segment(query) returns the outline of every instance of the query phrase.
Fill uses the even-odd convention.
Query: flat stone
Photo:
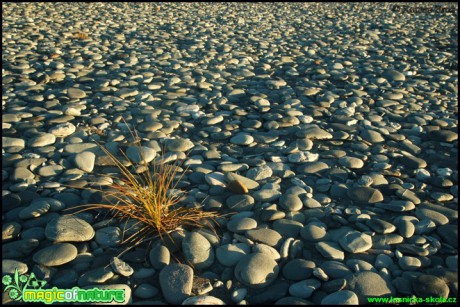
[[[458,133],[448,130],[434,130],[429,132],[429,139],[431,140],[435,140],[441,142],[446,142],[450,143],[455,141],[458,140]]]
[[[18,215],[20,219],[28,219],[38,217],[44,214],[49,211],[50,207],[50,204],[46,202],[34,202],[36,203],[31,203],[31,204],[20,211]]]
[[[343,290],[332,293],[324,297],[321,301],[321,305],[358,305],[359,301],[357,296],[354,292],[347,290]]]
[[[160,270],[162,269],[170,263],[170,252],[168,248],[161,244],[156,244],[151,250],[149,254],[149,256],[150,262],[155,269]]]
[[[45,235],[48,240],[55,242],[85,242],[91,240],[95,236],[95,232],[92,226],[84,220],[72,215],[65,215],[52,220],[46,225],[45,231]]]
[[[119,227],[109,226],[110,227],[106,227],[98,229],[95,234],[95,240],[100,246],[107,247],[115,247],[119,245],[122,239],[122,233]]]
[[[279,267],[275,260],[269,256],[264,253],[252,253],[243,257],[238,263],[235,268],[234,274],[238,281],[247,286],[251,288],[261,288],[265,287],[269,285],[275,281],[278,275],[279,271]]]
[[[286,194],[282,196],[281,197],[279,203],[280,206],[284,209],[288,211],[298,211],[302,209],[303,208],[303,204],[301,200],[298,196],[291,194]]]
[[[231,267],[235,266],[241,258],[250,253],[250,246],[244,243],[237,243],[233,244],[228,244],[220,246],[216,249],[216,256],[218,261],[222,264],[226,266]]]
[[[233,232],[238,233],[243,233],[247,230],[254,229],[257,227],[257,222],[256,220],[249,217],[240,217],[236,218],[231,218],[229,222],[227,224],[227,229]]]
[[[133,162],[138,164],[151,162],[155,157],[157,152],[153,149],[149,147],[143,146],[131,146],[127,148],[126,153],[127,157]]]
[[[344,260],[345,255],[343,251],[341,250],[339,245],[335,242],[323,241],[324,242],[319,242],[315,244],[315,247],[322,256],[327,259],[336,260]]]
[[[80,99],[86,97],[86,93],[82,90],[77,88],[72,87],[67,90],[67,94],[69,98],[74,99]]]
[[[382,77],[386,78],[389,81],[405,81],[406,79],[404,74],[398,71],[391,69],[387,69],[389,70],[385,70],[382,74]]]
[[[279,191],[274,189],[262,189],[255,192],[254,192],[253,196],[255,200],[262,202],[269,202],[277,200],[283,194]]]
[[[69,122],[70,123],[65,123],[59,124],[51,128],[50,128],[48,132],[56,136],[57,137],[66,137],[72,135],[76,130],[76,129],[75,125]]]
[[[28,268],[27,264],[20,261],[15,260],[11,259],[2,259],[2,274],[14,274],[17,268],[18,274],[25,274],[28,270]]]
[[[442,225],[448,224],[449,223],[449,219],[444,215],[443,214],[433,210],[425,208],[416,208],[415,213],[415,214],[419,219],[423,219],[425,218],[430,220],[434,222],[437,226]]]
[[[265,228],[261,228],[259,229],[254,229],[246,231],[245,236],[249,239],[253,241],[262,243],[266,244],[270,246],[278,246],[282,240],[282,236],[276,231],[271,229]]]
[[[84,273],[79,277],[78,282],[78,287],[82,287],[94,284],[102,284],[113,277],[115,275],[114,274],[110,268],[111,267],[98,267],[100,268],[93,269]]]
[[[134,292],[134,296],[144,299],[152,298],[158,294],[160,290],[157,288],[147,283],[143,283],[139,285],[138,285],[135,291]]]
[[[307,162],[303,163],[296,168],[296,172],[303,174],[312,174],[319,173],[324,170],[329,169],[329,165],[321,161],[317,161],[313,162]]]
[[[210,243],[204,236],[197,232],[189,232],[182,241],[182,248],[185,258],[197,269],[204,269],[210,267],[214,262],[215,257],[214,253],[214,249],[212,248]]]
[[[3,137],[2,135],[2,146],[3,148],[14,147],[25,147],[25,141],[24,139],[8,137]]]
[[[230,141],[232,144],[241,145],[248,145],[254,142],[254,138],[250,135],[246,133],[239,133],[230,139]]]
[[[255,202],[254,198],[249,195],[245,194],[243,195],[233,195],[227,198],[226,201],[226,206],[230,209],[238,212],[245,211],[250,211],[252,208]]]
[[[345,167],[352,169],[359,169],[363,167],[364,166],[364,162],[360,159],[359,158],[344,156],[346,157],[340,157],[338,160],[339,164]]]
[[[344,278],[351,274],[352,272],[349,267],[342,262],[341,261],[329,260],[330,261],[325,261],[319,266],[326,274],[329,278],[334,280]]]
[[[111,266],[115,273],[119,274],[126,277],[131,276],[134,272],[133,268],[128,264],[124,261],[120,259],[117,257],[113,257],[111,260]]]
[[[27,144],[30,147],[34,147],[34,148],[38,147],[42,147],[54,144],[56,141],[56,136],[53,134],[48,133],[44,133],[42,134],[37,136],[30,139]]]
[[[228,181],[226,182],[235,181],[239,181],[249,190],[256,189],[261,185],[255,181],[246,177],[239,175],[235,173],[230,172],[226,172],[224,175],[224,178]]]
[[[75,155],[75,159],[74,160],[75,166],[84,171],[90,173],[94,168],[96,157],[96,156],[93,152],[85,151],[84,152],[78,153]]]
[[[225,302],[220,299],[213,296],[205,295],[198,295],[200,296],[196,296],[190,297],[184,300],[181,305],[226,305]]]
[[[347,195],[353,200],[359,203],[365,203],[363,204],[382,202],[384,198],[381,192],[375,188],[369,187],[358,186],[352,188],[348,190]]]
[[[180,304],[187,298],[191,295],[193,284],[193,270],[190,266],[183,264],[169,264],[163,268],[160,272],[159,277],[160,284],[163,295],[166,301],[170,304]]]
[[[402,256],[398,261],[398,263],[402,270],[407,271],[414,271],[419,269],[422,265],[421,261],[418,258],[410,256]]]
[[[360,135],[364,140],[369,142],[373,144],[376,144],[385,142],[385,139],[379,132],[371,130],[367,130],[363,129],[360,134]]]
[[[317,242],[323,239],[326,235],[327,229],[325,224],[321,222],[318,222],[314,221],[307,224],[301,229],[300,234],[302,238],[308,241],[313,242]]]
[[[422,274],[415,278],[412,283],[413,288],[416,294],[421,297],[448,298],[450,290],[448,286],[444,280],[440,278],[433,275]]]
[[[333,137],[332,134],[317,126],[313,126],[299,131],[297,131],[296,135],[297,137],[306,138],[313,140],[317,139],[320,140],[326,139],[330,139]]]
[[[287,279],[294,281],[298,281],[303,280],[308,278],[312,275],[313,269],[317,265],[312,261],[307,260],[303,259],[293,259],[285,264],[282,270],[282,275]]]
[[[272,176],[273,172],[271,168],[267,165],[263,165],[261,166],[249,169],[246,174],[246,177],[253,180],[257,181],[269,178]]]
[[[47,266],[59,266],[69,262],[75,259],[77,255],[77,248],[73,244],[67,243],[58,243],[60,244],[55,244],[44,248],[34,254],[33,258],[34,262]]]
[[[169,151],[185,152],[185,151],[189,150],[195,146],[193,142],[188,139],[170,139],[172,140],[167,140],[165,144],[166,145],[166,149]]]
[[[292,296],[301,298],[305,299],[310,297],[313,293],[316,290],[321,286],[321,282],[316,279],[307,279],[292,284],[289,288],[289,292]]]
[[[247,194],[249,191],[242,181],[238,180],[229,180],[227,184],[227,189],[232,192],[236,194]]]
[[[372,237],[364,233],[361,233],[357,231],[352,231],[347,233],[344,237],[342,237],[339,241],[340,246],[346,251],[350,252],[351,253],[359,253],[364,252],[368,250],[372,247]]]
[[[384,279],[378,274],[373,272],[367,271],[351,274],[347,276],[347,285],[345,290],[349,290],[353,292],[357,295],[359,300],[359,304],[364,304],[368,303],[368,298],[375,297],[387,297],[394,296],[396,292],[392,284]]]
[[[2,253],[3,259],[9,259],[20,258],[26,256],[27,256],[38,246],[40,242],[36,239],[24,239],[22,240],[21,240],[5,243],[2,244]]]

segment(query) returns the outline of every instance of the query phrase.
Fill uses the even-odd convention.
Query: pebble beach
[[[124,289],[125,304],[290,305],[368,304],[372,298],[437,298],[452,301],[458,297],[458,4],[346,3],[11,3],[2,3],[2,277],[17,273],[46,281],[44,288]],[[177,187],[185,193],[181,205],[222,213],[217,230],[179,228],[171,234],[177,244],[158,239],[141,244],[122,254],[123,223],[93,210],[76,213],[78,207],[100,200],[102,192],[94,192],[90,187],[110,188],[118,171],[97,143],[121,158],[120,149],[135,162],[141,149],[146,161],[183,161],[183,176]],[[135,146],[129,131],[136,130],[142,147]],[[3,304],[17,303],[3,290]]]

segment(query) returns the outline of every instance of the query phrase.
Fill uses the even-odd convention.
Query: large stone
[[[160,284],[163,295],[166,301],[171,304],[180,304],[187,298],[191,295],[192,288],[193,284],[193,270],[190,266],[183,264],[169,264],[163,268],[160,272],[159,277]]]
[[[204,269],[210,267],[214,262],[214,251],[210,243],[204,236],[197,232],[189,232],[185,237],[182,242],[182,248],[185,256],[188,261],[197,269]]]
[[[77,255],[77,248],[73,244],[67,243],[61,243],[46,247],[42,249],[34,254],[33,259],[36,263],[41,264],[47,266],[58,266],[69,262],[75,259]]]
[[[396,292],[392,284],[388,281],[383,278],[378,274],[370,271],[365,271],[352,274],[346,276],[347,282],[346,290],[349,290],[353,292],[357,295],[359,300],[359,304],[368,304],[368,298],[383,297],[387,297],[394,296]]]
[[[94,237],[95,233],[94,229],[90,224],[83,220],[75,216],[71,215],[67,215],[65,216],[61,216],[56,219],[51,220],[46,226],[45,231],[45,235],[48,240],[55,242],[85,242],[90,240]]]
[[[251,253],[251,254],[244,256],[238,263],[235,268],[235,277],[242,283],[247,286],[251,288],[261,288],[265,287],[269,285],[275,281],[278,275],[279,271],[279,267],[275,260],[271,257],[264,253]]]

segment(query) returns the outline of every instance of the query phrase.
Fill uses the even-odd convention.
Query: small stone
[[[149,254],[149,256],[150,262],[155,269],[160,270],[162,269],[170,263],[170,252],[168,248],[161,244],[156,244],[151,250]]]
[[[66,137],[72,134],[76,131],[76,127],[72,123],[68,122],[70,123],[65,123],[59,124],[54,127],[50,128],[48,132],[56,136],[57,137]]]
[[[250,253],[250,248],[247,244],[243,243],[237,243],[233,244],[228,244],[220,246],[216,249],[216,256],[218,261],[222,264],[229,267],[236,265],[241,258]]]
[[[343,237],[339,240],[340,245],[344,250],[349,252],[352,253],[359,253],[364,252],[368,250],[372,247],[372,237],[364,233],[361,233],[357,231],[350,231]]]
[[[89,173],[93,170],[95,164],[96,156],[94,153],[86,151],[82,152],[75,155],[75,166],[82,170]]]
[[[67,94],[69,98],[74,99],[80,99],[86,97],[86,93],[82,90],[77,88],[72,87],[67,90]]]
[[[254,142],[254,138],[250,135],[246,133],[239,133],[230,139],[230,141],[232,144],[241,145],[248,145]]]
[[[120,259],[116,257],[113,257],[111,261],[111,265],[114,272],[121,275],[126,277],[131,276],[134,272],[133,268],[127,264],[127,263]]]

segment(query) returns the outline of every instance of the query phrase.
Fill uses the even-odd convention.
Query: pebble
[[[307,279],[292,284],[289,288],[289,292],[292,296],[305,299],[309,298],[313,293],[316,290],[321,286],[321,282],[315,279]]]
[[[89,241],[95,236],[95,232],[92,226],[84,220],[72,215],[68,215],[64,216],[61,216],[57,218],[50,221],[46,226],[45,231],[45,235],[47,239],[53,242],[84,242]]]
[[[312,261],[307,260],[303,259],[293,259],[286,263],[282,269],[282,273],[285,278],[290,280],[297,281],[308,279],[312,274],[314,268],[315,268],[316,264]]]
[[[166,301],[170,304],[180,304],[191,295],[192,288],[193,284],[193,275],[194,277],[193,269],[189,266],[185,264],[174,264],[176,263],[165,266],[160,272],[159,277],[160,282],[161,290]]]
[[[185,258],[197,269],[203,269],[207,268],[213,264],[215,257],[214,250],[208,240],[204,236],[197,232],[189,232],[182,241],[182,249],[184,253]]]
[[[438,298],[442,297],[443,298],[448,298],[450,290],[448,286],[444,280],[438,277],[432,275],[422,274],[413,279],[412,285],[415,292],[418,296],[433,297]]]
[[[264,253],[252,253],[242,257],[237,264],[235,268],[234,274],[238,281],[247,286],[251,288],[260,288],[265,287],[269,285],[275,281],[278,275],[279,271],[279,267],[275,260],[266,254]]]
[[[205,295],[199,295],[201,296],[196,296],[190,297],[184,300],[181,305],[225,305],[225,302],[218,298],[213,296]]]
[[[149,259],[151,264],[155,269],[160,270],[166,266],[169,265],[170,261],[170,253],[169,249],[165,246],[161,244],[158,244],[153,247],[152,248],[149,253]]]
[[[394,296],[396,292],[392,284],[387,281],[378,274],[373,272],[367,271],[350,274],[347,278],[347,285],[345,290],[349,290],[355,293],[357,296],[360,304],[364,304],[368,302],[367,299],[371,297],[387,297]]]
[[[92,172],[94,168],[96,157],[95,153],[90,152],[86,151],[84,152],[76,153],[74,163],[75,161],[75,166],[84,171],[88,173]]]
[[[361,233],[357,231],[352,231],[350,232],[349,232],[343,237],[339,240],[340,246],[346,251],[352,253],[359,253],[364,252],[368,250],[372,247],[372,237],[364,233]]]
[[[128,264],[122,260],[116,257],[113,257],[111,261],[111,266],[115,273],[119,274],[126,277],[131,276],[134,272],[133,268],[128,265],[130,264]]]
[[[338,291],[334,293],[332,293],[328,295],[321,300],[321,305],[358,305],[359,301],[357,296],[354,292],[347,290],[341,290],[343,291]]]
[[[73,244],[67,243],[59,243],[45,248],[40,250],[34,254],[33,258],[34,262],[47,266],[59,266],[69,262],[75,259],[77,255],[77,248]]]

